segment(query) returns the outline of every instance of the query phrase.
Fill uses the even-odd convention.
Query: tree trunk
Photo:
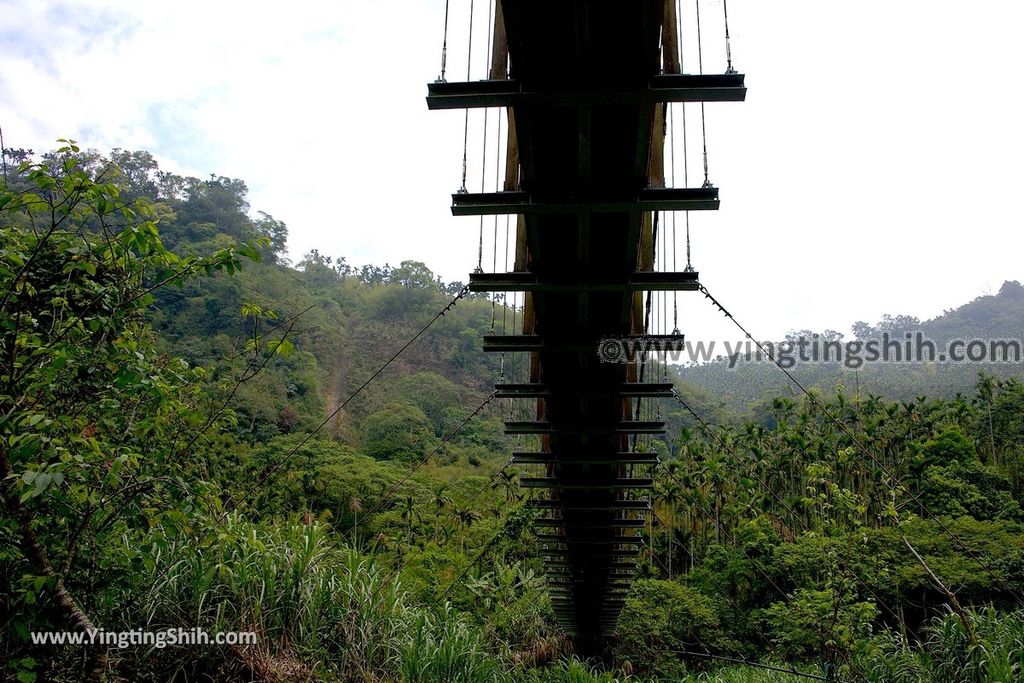
[[[952,608],[960,619],[971,643],[976,646],[978,645],[977,638],[973,629],[972,623],[966,611],[959,602],[955,595],[934,573],[924,559],[911,544],[904,534],[900,531],[900,536],[904,543],[922,566],[933,582],[936,587],[947,597]]]
[[[56,573],[45,549],[40,542],[33,528],[33,524],[35,516],[30,509],[23,504],[18,496],[13,483],[13,469],[9,461],[5,450],[0,449],[0,478],[5,505],[8,513],[17,521],[23,554],[35,573],[51,580],[53,584],[52,593],[59,613],[68,627],[84,632],[96,632],[97,628],[86,613],[82,610],[64,584],[61,576]],[[86,681],[100,683],[103,679],[107,664],[107,654],[103,648],[91,648],[87,663]]]
[[[991,464],[998,467],[998,460],[996,454],[996,450],[994,436],[994,427],[992,411],[992,399],[989,399],[987,408],[990,442]]]

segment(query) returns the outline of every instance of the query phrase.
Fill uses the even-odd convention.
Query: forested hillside
[[[892,400],[907,401],[922,395],[953,399],[958,393],[969,394],[980,373],[1004,378],[1020,376],[1020,363],[867,362],[863,363],[797,363],[790,370],[803,384],[816,386],[829,393],[838,389],[851,396],[876,394]],[[1024,328],[1024,287],[1018,281],[1004,282],[998,294],[981,296],[934,319],[923,321],[909,315],[887,315],[874,324],[859,321],[852,324],[852,339],[836,331],[796,330],[776,345],[803,338],[809,340],[815,337],[845,343],[881,339],[883,334],[900,341],[908,334],[932,341],[939,348],[953,340],[996,340],[1019,339]],[[682,367],[680,374],[682,380],[700,387],[713,394],[722,406],[752,417],[779,392],[781,374],[771,363],[734,361],[720,357],[714,361]]]
[[[481,352],[481,337],[514,311],[438,279],[422,262],[365,267],[315,252],[288,263],[286,222],[250,209],[242,180],[184,178],[162,171],[147,152],[86,153],[70,143],[42,158],[8,150],[9,174],[0,187],[0,408],[0,447],[4,500],[0,529],[1,656],[9,680],[524,681],[789,681],[798,672],[821,679],[884,681],[1011,681],[1024,671],[1024,394],[1017,365],[979,376],[977,367],[895,365],[851,371],[807,366],[796,371],[816,388],[809,396],[790,390],[780,371],[762,363],[728,371],[717,364],[687,369],[678,384],[680,400],[654,408],[672,424],[667,442],[639,439],[636,448],[657,451],[652,521],[641,529],[649,543],[614,637],[602,656],[583,661],[555,623],[529,524],[534,511],[507,460],[516,443],[501,431],[510,406],[488,398],[498,376],[523,377],[522,361]],[[1009,282],[999,291],[925,323],[890,317],[886,329],[921,329],[936,338],[1014,336],[1024,318],[1024,288]],[[256,644],[200,647],[87,647],[34,644],[33,632],[195,628],[256,632]]]

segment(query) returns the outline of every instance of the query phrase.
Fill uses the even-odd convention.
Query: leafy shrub
[[[627,598],[618,623],[616,657],[637,671],[662,675],[679,675],[686,669],[679,653],[696,647],[700,651],[718,646],[722,638],[721,628],[710,599],[695,590],[674,582],[650,579],[635,582]]]
[[[363,438],[364,450],[367,455],[382,460],[395,460],[409,462],[417,460],[432,447],[434,440],[434,429],[429,419],[420,408],[408,403],[389,403],[379,411],[367,417],[363,424]]]
[[[784,659],[812,660],[822,658],[823,653],[831,661],[849,652],[857,640],[870,636],[872,624],[878,613],[878,609],[873,603],[856,601],[853,597],[836,597],[832,591],[800,588],[791,595],[788,601],[774,603],[765,611],[779,653]]]

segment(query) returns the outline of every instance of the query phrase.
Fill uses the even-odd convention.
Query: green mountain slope
[[[815,386],[828,393],[839,390],[851,396],[875,394],[893,400],[907,401],[921,395],[949,398],[972,391],[980,373],[1001,377],[1020,377],[1024,366],[1020,362],[998,363],[945,363],[939,362],[899,363],[867,362],[856,368],[837,363],[797,363],[789,370],[804,386]],[[982,296],[931,320],[921,321],[911,316],[885,316],[877,324],[858,322],[853,325],[854,339],[846,340],[836,333],[820,332],[820,339],[836,338],[845,343],[849,341],[881,340],[884,333],[891,339],[901,340],[919,333],[926,339],[935,342],[939,350],[951,340],[995,340],[1024,338],[1024,286],[1015,281],[1007,281],[997,294]],[[737,362],[732,368],[729,359],[725,358],[703,364],[679,367],[679,377],[683,382],[698,387],[714,398],[715,402],[730,411],[749,414],[775,395],[792,393],[794,389],[782,372],[770,362]],[[814,333],[805,330],[789,336],[791,340],[801,336],[809,340]]]

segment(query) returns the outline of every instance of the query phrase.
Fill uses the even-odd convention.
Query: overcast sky
[[[859,2],[733,0],[729,6],[735,67],[747,74],[748,101],[706,107],[711,180],[721,189],[722,211],[692,215],[694,262],[710,290],[761,338],[774,338],[795,327],[848,329],[849,323],[902,312],[928,318],[1024,276],[1024,232],[1019,207],[1024,181],[1024,138],[1020,70],[1024,64],[1024,4],[1013,0],[863,0]],[[64,2],[0,0],[0,120],[7,147],[51,148],[58,137],[72,137],[90,148],[148,149],[169,170],[201,176],[214,173],[246,180],[252,206],[288,223],[293,258],[313,248],[356,264],[422,260],[448,280],[463,280],[476,263],[476,219],[450,217],[449,194],[461,184],[462,113],[427,111],[423,96],[439,69],[444,0],[301,2]],[[732,337],[701,299],[680,296],[680,327],[693,337]],[[702,0],[705,72],[725,70],[720,0]],[[469,0],[451,0],[448,80],[464,79]],[[471,117],[470,189],[479,189],[482,112]],[[486,1],[476,1],[474,77],[482,75]],[[688,107],[690,153],[699,148],[697,109]],[[686,70],[696,71],[696,47],[687,39]],[[691,184],[699,184],[700,158],[690,155]],[[686,0],[687,31],[692,29],[693,0]]]

